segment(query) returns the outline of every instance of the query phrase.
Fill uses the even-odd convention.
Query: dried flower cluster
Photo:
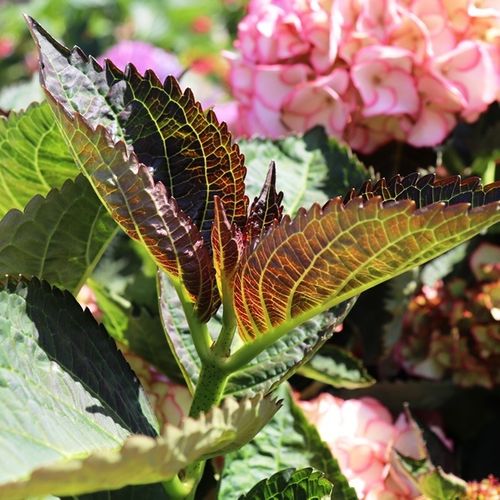
[[[227,54],[231,64],[230,83],[239,107],[238,134],[277,138],[293,131],[302,132],[316,125],[323,125],[330,135],[342,138],[356,151],[367,153],[394,139],[418,146],[429,146],[441,143],[459,120],[473,121],[493,102],[498,99],[500,59],[500,9],[496,1],[446,0],[439,2],[424,0],[250,0],[247,15],[238,26],[237,53]]]
[[[432,379],[450,378],[456,383],[464,386],[479,385],[490,388],[500,383],[500,374],[498,370],[500,357],[500,246],[483,244],[472,254],[470,263],[475,281],[471,285],[462,279],[454,279],[447,283],[440,281],[433,287],[424,286],[421,291],[411,302],[405,317],[402,338],[395,351],[395,355],[401,366],[411,374]]]

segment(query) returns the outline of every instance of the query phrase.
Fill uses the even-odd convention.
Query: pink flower
[[[298,401],[308,420],[316,426],[321,437],[327,444],[337,460],[342,471],[361,499],[410,499],[418,497],[418,491],[398,470],[393,464],[397,457],[395,451],[416,459],[426,458],[426,450],[418,427],[407,415],[401,414],[395,422],[386,408],[373,398],[343,400],[323,392],[316,399],[309,401]]]
[[[478,7],[470,0],[443,0],[439,2],[428,0],[250,0],[247,15],[240,24],[236,47],[241,52],[228,57],[231,65],[230,85],[238,104],[238,132],[246,136],[257,135],[277,138],[290,133],[303,132],[315,125],[323,125],[330,134],[346,140],[353,149],[367,154],[391,140],[407,141],[416,146],[432,146],[443,142],[459,119],[473,120],[500,96],[500,5],[492,0]],[[338,74],[346,74],[347,78],[339,87]]]
[[[351,76],[354,84],[361,96],[364,105],[363,112],[364,116],[407,114],[412,114],[416,112],[419,104],[415,81],[412,75],[412,54],[403,49],[374,45],[361,49],[356,56],[351,71]]]
[[[98,305],[96,296],[94,292],[88,285],[84,284],[77,295],[76,299],[83,309],[88,309],[96,321],[101,322],[103,317],[103,314]]]
[[[128,63],[133,64],[142,75],[148,69],[152,69],[162,82],[168,75],[179,76],[183,69],[175,56],[167,52],[162,49],[141,41],[127,40],[123,40],[106,51],[98,60],[99,64],[103,64],[105,59],[110,59],[118,68],[123,70]]]

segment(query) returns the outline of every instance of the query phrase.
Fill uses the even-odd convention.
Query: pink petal
[[[407,139],[409,143],[417,147],[432,146],[442,143],[456,123],[456,120],[453,114],[447,113],[429,106],[423,106],[418,119],[413,128],[409,133]]]

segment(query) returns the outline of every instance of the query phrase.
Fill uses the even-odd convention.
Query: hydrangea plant
[[[368,182],[326,202],[284,214],[282,193],[276,189],[277,168],[271,163],[261,191],[251,203],[245,193],[246,161],[226,128],[211,110],[204,111],[189,90],[182,92],[175,78],[168,76],[163,84],[151,70],[142,75],[131,64],[123,72],[107,60],[103,67],[77,47],[71,50],[58,43],[33,19],[27,20],[39,51],[41,83],[48,102],[0,120],[1,158],[8,166],[1,176],[3,186],[0,257],[2,271],[9,274],[2,282],[0,297],[0,390],[3,452],[0,456],[0,496],[10,498],[50,495],[76,496],[92,492],[120,490],[121,498],[193,498],[206,460],[241,448],[254,437],[281,407],[273,392],[323,345],[361,292],[437,256],[500,220],[500,185],[481,186],[480,180],[413,175]],[[158,349],[170,350],[192,395],[189,416],[176,423],[155,416],[133,371],[104,329],[74,299],[113,237],[122,229],[157,268],[158,301],[166,340]],[[296,411],[288,393],[280,391],[283,403],[301,423],[301,457],[310,463],[286,469],[255,485],[244,498],[271,498],[273,490],[304,491],[310,497],[356,498],[316,431]],[[222,474],[229,488],[232,468]],[[354,171],[358,164],[349,156]]]

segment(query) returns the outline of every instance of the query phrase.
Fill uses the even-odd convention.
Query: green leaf
[[[332,498],[336,500],[356,500],[356,495],[353,489],[349,487],[337,464],[326,445],[320,438],[316,428],[308,423],[302,412],[294,403],[288,387],[284,384],[278,393],[283,399],[283,407],[251,442],[236,452],[226,455],[220,485],[219,498],[235,498],[247,492],[258,482],[267,478],[273,474],[290,467],[295,468],[312,467],[324,473],[326,478],[333,484],[333,493]]]
[[[500,220],[500,186],[494,184],[482,188],[474,178],[464,181],[454,178],[434,182],[432,176],[411,175],[405,178],[397,177],[388,183],[383,180],[373,186],[368,182],[358,193],[350,192],[344,204],[340,198],[331,199],[323,208],[316,204],[308,210],[301,210],[293,220],[287,217],[261,240],[253,252],[248,252],[240,262],[234,281],[234,299],[240,335],[246,342],[264,334],[274,339],[317,314],[363,291],[436,257]]]
[[[241,139],[238,143],[242,152],[245,156],[245,162],[247,166],[246,191],[250,197],[258,197],[267,175],[270,162],[275,160],[277,167],[277,187],[285,193],[283,200],[284,209],[286,213],[293,214],[303,205],[315,202],[323,203],[327,201],[328,197],[324,190],[328,180],[328,168],[319,151],[308,151],[306,145],[302,139],[297,137],[291,137],[278,141],[273,141],[256,138],[246,141]]]
[[[282,382],[287,379],[303,366],[333,334],[336,327],[342,322],[354,303],[355,299],[351,300],[313,318],[296,328],[279,339],[253,359],[240,370],[230,377],[225,389],[225,393],[236,397],[251,396],[260,392],[269,393]]]
[[[26,284],[7,283],[0,290],[0,407],[0,440],[2,452],[0,456],[0,496],[10,498],[6,484],[16,483],[37,468],[66,459],[85,456],[96,449],[118,447],[132,432],[155,436],[155,421],[145,397],[133,373],[111,340],[88,312],[84,312],[73,297],[35,279]]]
[[[323,473],[310,468],[295,470],[291,468],[283,470],[256,484],[247,494],[240,497],[241,500],[296,500],[300,499],[309,500],[326,500],[331,499],[333,485],[325,478]]]
[[[220,408],[213,408],[208,414],[203,414],[196,420],[187,417],[182,423],[182,427],[166,424],[161,435],[156,438],[143,435],[130,435],[119,448],[96,450],[84,456],[69,456],[64,460],[34,469],[30,475],[10,482],[0,483],[0,494],[13,500],[24,498],[28,496],[52,494],[59,495],[72,495],[107,489],[113,490],[126,485],[153,483],[170,479],[189,464],[235,450],[253,438],[278,409],[279,405],[267,399],[256,398],[237,402],[232,399],[226,399]]]
[[[201,366],[201,361],[196,350],[187,321],[183,311],[182,305],[176,292],[168,277],[165,273],[159,272],[158,277],[159,302],[160,316],[168,344],[182,372],[187,385],[193,394],[200,374]]]
[[[299,369],[299,374],[317,381],[341,388],[354,389],[373,385],[375,381],[368,373],[362,362],[347,351],[331,344],[327,344],[306,364]]]
[[[91,279],[89,285],[95,294],[98,305],[103,314],[102,322],[108,332],[114,339],[170,377],[176,378],[180,377],[179,368],[171,353],[164,334],[159,314],[152,314],[144,307],[136,306],[114,297],[101,285]]]
[[[372,174],[347,146],[336,139],[328,136],[324,128],[319,126],[312,129],[305,134],[303,139],[308,151],[320,151],[328,168],[328,174],[324,188],[329,198],[342,195],[354,186],[360,186]],[[316,198],[310,202],[317,202]]]
[[[22,210],[28,201],[37,194],[45,195],[53,188],[61,188],[67,179],[74,179],[78,174],[78,169],[58,128],[50,107],[47,103],[31,105],[25,112],[11,113],[8,118],[0,118],[0,218],[11,208]]]
[[[467,491],[467,483],[452,474],[447,474],[439,467],[435,468],[428,458],[417,460],[397,453],[398,466],[417,484],[420,491],[425,497],[434,500],[465,500]]]
[[[67,181],[60,190],[54,189],[48,193],[47,197],[35,196],[26,206],[23,213],[16,209],[9,211],[0,222],[0,274],[21,274],[44,279],[57,286],[77,292],[97,263],[103,252],[116,232],[117,226],[107,213],[84,176],[78,176],[75,181]]]

